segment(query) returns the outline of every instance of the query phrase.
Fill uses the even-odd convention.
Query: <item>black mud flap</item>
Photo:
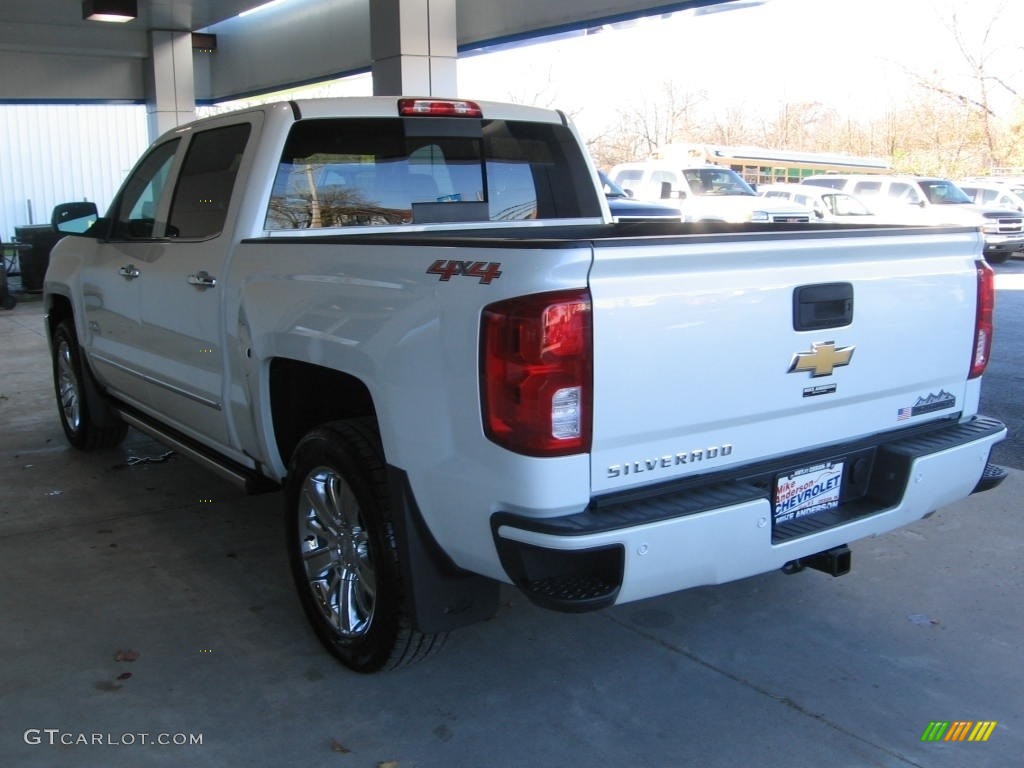
[[[500,582],[464,570],[455,565],[436,541],[424,522],[405,472],[389,465],[388,471],[393,520],[397,530],[401,569],[417,630],[426,634],[443,633],[493,617],[499,608]]]

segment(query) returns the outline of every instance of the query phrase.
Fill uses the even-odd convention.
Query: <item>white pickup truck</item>
[[[813,567],[838,575],[850,567],[849,541],[895,529],[1000,481],[1005,472],[987,462],[1005,427],[976,413],[992,336],[993,283],[977,229],[838,228],[793,224],[613,223],[594,168],[562,113],[495,103],[381,98],[280,103],[198,121],[161,136],[133,169],[104,217],[81,202],[57,207],[53,224],[69,234],[54,249],[45,281],[45,302],[59,414],[69,442],[82,450],[114,447],[132,424],[252,491],[283,488],[288,548],[300,600],[321,641],[344,663],[360,672],[395,666],[428,655],[449,630],[494,615],[501,581],[514,584],[540,606],[578,612],[774,570]]]

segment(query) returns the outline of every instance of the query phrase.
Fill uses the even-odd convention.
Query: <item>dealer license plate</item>
[[[844,466],[844,462],[833,462],[829,461],[802,468],[789,473],[777,476],[773,509],[773,525],[778,526],[800,518],[833,510],[839,506]]]

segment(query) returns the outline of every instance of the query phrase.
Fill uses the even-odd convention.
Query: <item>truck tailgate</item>
[[[968,386],[977,297],[975,261],[981,258],[982,242],[978,233],[967,229],[913,230],[882,229],[647,238],[641,244],[623,240],[596,241],[590,287],[593,302],[594,372],[592,492],[598,495],[720,470],[849,441],[974,409],[977,390]]]

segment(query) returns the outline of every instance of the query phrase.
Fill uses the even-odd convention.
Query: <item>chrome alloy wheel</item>
[[[300,489],[298,509],[298,534],[301,559],[308,586],[327,623],[343,638],[360,638],[369,631],[374,615],[377,580],[367,531],[361,518],[360,505],[349,485],[337,471],[320,465],[307,475]]]
[[[81,424],[81,410],[79,384],[74,368],[71,349],[69,344],[65,339],[61,339],[57,352],[58,385],[60,405],[65,422],[72,431],[78,431]]]

